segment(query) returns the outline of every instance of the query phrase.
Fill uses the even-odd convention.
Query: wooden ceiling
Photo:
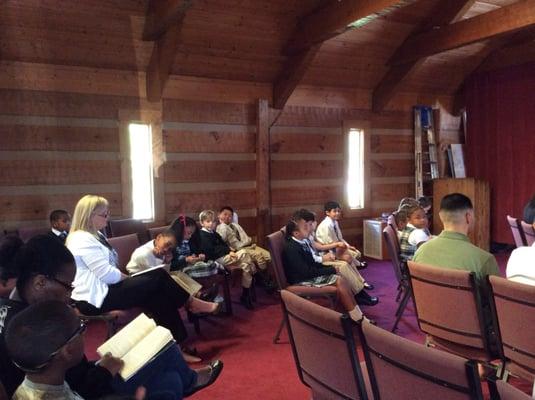
[[[129,70],[148,71],[149,98],[161,96],[167,73],[208,78],[274,83],[274,103],[280,108],[297,84],[358,88],[373,91],[375,109],[382,110],[394,92],[416,92],[454,95],[467,76],[477,69],[495,68],[508,63],[535,60],[535,0],[404,0],[396,1],[374,0],[21,0],[0,1],[0,60],[6,60]],[[346,31],[350,18],[360,19],[361,27]],[[492,18],[480,19],[487,12]]]

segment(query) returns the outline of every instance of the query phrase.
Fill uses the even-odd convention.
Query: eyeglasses
[[[46,367],[59,352],[60,352],[62,348],[70,343],[85,332],[87,327],[85,321],[81,320],[79,325],[76,329],[62,345],[48,356],[45,362],[41,364],[34,367],[29,367],[23,366],[12,360],[13,363],[20,369],[26,372],[35,373],[39,372]]]
[[[74,286],[73,285],[62,281],[52,276],[46,276],[46,278],[59,284],[65,288],[66,290],[71,292],[74,290]]]
[[[106,212],[101,214],[96,214],[95,212],[95,215],[103,218],[107,218],[111,216],[111,212],[109,210],[107,211]]]

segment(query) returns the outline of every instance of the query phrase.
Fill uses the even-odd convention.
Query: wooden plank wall
[[[39,226],[47,224],[48,216],[53,209],[62,208],[72,211],[79,198],[86,193],[98,193],[108,198],[114,215],[121,215],[121,173],[118,153],[119,147],[117,112],[119,105],[133,104],[133,99],[107,96],[40,91],[0,89],[0,184],[0,229],[12,229],[22,226]]]
[[[3,172],[0,179],[1,205],[0,229],[45,223],[48,213],[55,208],[65,208],[71,211],[79,197],[87,193],[100,193],[112,201],[112,212],[115,217],[122,215],[122,192],[119,147],[119,115],[122,110],[161,109],[163,134],[162,153],[164,188],[164,214],[167,222],[181,213],[195,216],[204,208],[217,209],[228,203],[238,210],[241,222],[252,235],[256,233],[255,159],[256,101],[260,97],[270,101],[271,85],[176,76],[172,76],[161,104],[150,105],[140,96],[144,91],[144,73],[68,66],[3,62],[0,66],[0,160]],[[413,158],[411,106],[426,101],[415,95],[402,94],[389,109],[379,115],[370,112],[370,92],[362,89],[302,87],[298,88],[270,131],[271,169],[272,227],[282,226],[295,208],[308,207],[322,216],[321,206],[328,199],[342,199],[344,154],[342,123],[348,120],[368,121],[371,126],[370,188],[371,207],[368,213],[349,214],[343,224],[347,238],[360,244],[363,219],[394,209],[399,199],[412,193]]]

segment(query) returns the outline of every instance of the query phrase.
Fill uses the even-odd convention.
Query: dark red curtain
[[[496,242],[514,243],[506,219],[507,214],[521,218],[524,205],[535,194],[535,63],[531,63],[476,75],[467,82],[467,111],[466,160],[468,176],[484,179],[490,183],[491,191],[491,239]]]

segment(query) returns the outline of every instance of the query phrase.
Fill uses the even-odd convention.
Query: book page
[[[160,326],[158,326],[139,342],[123,357],[124,365],[120,372],[121,377],[126,381],[140,369],[149,362],[169,343],[174,341],[172,334],[169,330]]]
[[[139,342],[155,329],[156,323],[151,319],[142,313],[118,332],[112,337],[98,348],[97,352],[101,357],[105,354],[109,352],[115,357],[121,358]]]

